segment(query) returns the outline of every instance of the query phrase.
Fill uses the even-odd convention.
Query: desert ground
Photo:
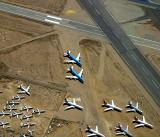
[[[28,105],[47,111],[39,116],[35,114],[30,121],[37,124],[30,129],[34,129],[33,136],[38,137],[86,137],[85,129],[88,124],[93,128],[98,124],[99,131],[108,137],[115,137],[114,127],[118,122],[122,123],[124,127],[129,126],[129,131],[136,137],[160,137],[160,111],[159,107],[153,100],[148,93],[142,86],[118,55],[106,39],[95,35],[60,27],[37,22],[8,14],[0,12],[0,82],[1,100],[0,111],[3,109],[7,101],[17,94],[17,87],[21,84],[30,85],[31,96],[25,96],[25,99],[19,102],[17,113],[22,105]],[[139,21],[123,23],[139,16],[144,15],[144,11],[139,7],[133,5],[129,5],[125,0],[119,0],[119,3],[111,0],[105,0],[107,6],[124,29],[126,33],[158,41],[160,41],[159,35],[160,31],[153,25],[144,21]],[[25,7],[66,18],[80,21],[95,25],[88,15],[78,4],[75,0],[53,0],[41,1],[33,0],[29,1],[21,0],[2,0],[5,2]],[[63,63],[64,58],[63,54],[66,50],[70,50],[76,56],[80,51],[81,55],[81,61],[83,65],[85,81],[83,85],[79,82],[65,79],[66,71],[69,65]],[[139,102],[139,107],[143,110],[146,120],[150,123],[154,125],[154,129],[141,128],[135,129],[132,121],[135,115],[142,119],[142,116],[134,113],[126,113],[125,105],[131,100],[134,102]],[[23,133],[27,132],[27,128],[20,128],[22,121],[16,118],[11,118],[4,115],[0,120],[10,122],[10,128],[6,129],[0,129],[0,136],[5,137],[18,137]],[[160,72],[160,51],[153,49],[137,46],[144,55],[155,67]],[[84,107],[84,111],[74,110],[64,111],[63,101],[65,97],[70,98],[75,98],[79,104]],[[118,106],[123,108],[122,113],[113,111],[109,112],[103,112],[101,105],[104,99],[110,103],[112,98]],[[78,72],[82,69],[74,65],[75,68]],[[26,111],[22,113],[28,114]],[[115,11],[115,6],[118,7]],[[127,10],[127,16],[125,14]]]

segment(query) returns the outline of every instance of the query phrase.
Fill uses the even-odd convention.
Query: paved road
[[[104,33],[109,40],[113,47],[124,61],[135,75],[142,85],[147,89],[148,93],[152,96],[156,103],[160,106],[160,76],[155,70],[153,67],[145,58],[139,51],[128,37],[120,27],[119,25],[114,19],[110,13],[107,9],[105,9],[104,5],[101,0],[77,0],[80,4],[88,13],[97,24]]]
[[[137,5],[148,8],[156,10],[160,10],[160,4],[155,2],[152,0],[129,0],[129,2],[134,4]]]
[[[24,8],[17,6],[8,4],[1,2],[0,3],[0,11],[6,12],[9,13],[20,16],[34,20],[51,24],[54,24],[78,30],[83,31],[94,34],[105,37],[104,36],[104,34],[98,27],[90,25],[80,22],[66,19],[51,15],[40,12],[39,12],[25,8]],[[144,46],[159,50],[160,50],[160,43],[153,41],[145,39],[135,36],[129,35],[129,36],[136,45],[140,46]]]

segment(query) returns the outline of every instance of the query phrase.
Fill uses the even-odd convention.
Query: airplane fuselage
[[[144,126],[151,128],[153,128],[153,125],[149,124],[150,123],[145,122],[142,120],[138,120],[133,122],[140,124],[144,124],[140,127],[146,127]]]
[[[112,111],[114,109],[120,111],[122,111],[122,109],[118,107],[111,104],[107,104],[106,106],[110,108],[112,108]]]
[[[75,104],[71,102],[67,102],[66,104],[70,105],[68,106],[73,106],[78,109],[83,110],[83,107],[77,104]]]
[[[81,83],[84,83],[84,81],[83,77],[79,76],[79,75],[76,71],[71,68],[70,71],[72,75],[76,76]]]
[[[80,61],[77,60],[72,54],[68,53],[67,54],[68,58],[74,61],[75,61],[76,64],[80,67],[82,67],[82,63],[81,65]]]
[[[104,135],[100,133],[95,131],[96,130],[90,129],[89,128],[88,133],[91,133],[96,134],[97,137],[106,137]]]

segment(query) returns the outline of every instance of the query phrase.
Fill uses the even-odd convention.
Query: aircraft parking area
[[[33,136],[38,137],[86,137],[88,133],[85,132],[87,128],[90,133],[90,128],[95,129],[98,125],[99,132],[107,137],[116,137],[115,127],[119,128],[118,121],[122,124],[124,128],[128,127],[129,132],[135,137],[160,137],[159,127],[160,129],[160,110],[158,106],[132,73],[127,66],[104,37],[98,37],[94,35],[69,29],[54,25],[50,25],[0,12],[0,87],[1,95],[0,104],[0,112],[4,108],[6,102],[12,99],[12,96],[16,96],[18,91],[17,87],[22,84],[25,86],[30,85],[30,96],[25,95],[25,99],[22,99],[17,107],[20,109],[22,105],[28,105],[34,108],[38,108],[45,111],[44,113],[33,117],[30,122],[37,124],[30,129],[34,129]],[[15,4],[36,10],[46,13],[55,14],[58,16],[75,20],[81,20],[94,24],[84,10],[80,7],[76,1],[54,0],[55,1],[46,0],[44,5],[44,1],[35,2],[12,0],[8,0],[9,3]],[[23,133],[27,132],[28,128],[20,128],[23,122],[19,119],[13,117],[11,118],[7,116],[0,116],[0,121],[5,121],[10,122],[10,128],[0,128],[0,135],[7,137],[13,136],[18,137]],[[149,49],[145,48],[139,48],[142,52],[155,66],[159,71],[160,67],[159,57],[160,59],[159,51],[153,49]],[[153,129],[145,128],[133,128],[137,124],[132,123],[136,115],[140,119],[142,119],[144,114],[146,121],[154,126]],[[80,65],[64,63],[64,60],[69,60],[69,58],[63,56],[67,50],[70,50],[72,55],[76,57],[80,53]],[[72,76],[72,74],[66,72],[72,65],[78,74],[83,69],[83,82],[76,80],[69,80],[76,77],[70,77],[67,80],[65,76]],[[113,100],[116,106],[121,108],[123,112],[112,111],[104,112],[105,107],[102,107],[103,101],[104,100],[110,104]],[[139,108],[143,111],[143,115],[134,112],[126,113],[128,101],[133,101],[134,105],[138,102]],[[79,109],[73,109],[72,105],[67,104],[67,101],[72,103],[75,101],[79,105]],[[70,15],[67,11],[71,9],[75,10],[75,13]],[[145,33],[141,31],[141,35]],[[155,34],[158,34],[157,29]],[[68,108],[70,105],[72,109]],[[110,4],[113,6],[111,1]],[[124,12],[120,9],[122,13]],[[64,102],[66,97],[66,102]]]

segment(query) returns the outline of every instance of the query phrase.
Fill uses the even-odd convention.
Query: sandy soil
[[[32,121],[36,123],[34,136],[38,137],[86,137],[85,130],[87,124],[94,128],[98,124],[100,132],[101,132],[107,136],[115,137],[114,127],[117,122],[121,122],[124,126],[129,125],[129,129],[132,134],[138,137],[151,137],[160,137],[159,127],[160,117],[160,111],[158,107],[130,71],[110,45],[104,38],[97,37],[93,35],[71,30],[66,28],[62,28],[39,23],[2,13],[0,15],[3,20],[0,20],[0,40],[2,41],[0,44],[0,72],[1,80],[0,91],[3,91],[1,101],[0,110],[2,110],[6,102],[15,94],[16,96],[17,86],[22,83],[31,85],[31,96],[22,101],[18,107],[24,104],[27,104],[35,108],[45,109],[47,111],[39,117],[35,116]],[[11,2],[20,5],[38,10],[55,14],[68,18],[75,19],[93,24],[93,23],[86,13],[79,6],[75,1],[68,0],[68,3],[64,0],[58,1],[55,0],[46,2],[42,1],[38,2],[34,0],[30,1],[25,1],[9,0],[6,2]],[[82,56],[81,60],[83,65],[85,82],[84,84],[79,83],[78,81],[66,80],[64,78],[66,70],[70,65],[63,64],[63,52],[69,49],[76,56],[80,51]],[[138,101],[141,109],[143,110],[146,120],[154,125],[154,129],[150,130],[145,128],[139,129],[134,129],[134,126],[131,122],[135,114],[131,113],[129,114],[125,112],[125,105],[129,100]],[[20,129],[20,125],[21,121],[15,118],[3,117],[3,119],[11,123],[12,130],[1,130],[0,132],[7,137],[18,136],[22,132],[27,132]],[[84,106],[84,111],[72,110],[68,111],[64,111],[65,106],[61,105],[63,104],[64,97],[76,98],[80,99],[77,104]],[[109,103],[113,99],[117,105],[123,108],[123,113],[113,112],[108,112],[104,113],[101,107],[103,99],[106,99]],[[159,53],[154,51],[142,50],[147,57],[156,64],[157,68],[159,68]],[[75,65],[74,66],[76,70],[80,72],[80,68]],[[120,21],[125,21],[123,17]],[[133,28],[128,30],[132,32]],[[25,43],[26,40],[31,41]]]
[[[2,1],[17,5],[22,6],[28,8],[34,9],[40,11],[46,12],[47,13],[51,13],[57,15],[59,15],[62,11],[67,0],[57,0],[59,1],[55,0],[38,0],[38,3],[37,0],[32,0],[28,1],[24,0],[2,0]]]

